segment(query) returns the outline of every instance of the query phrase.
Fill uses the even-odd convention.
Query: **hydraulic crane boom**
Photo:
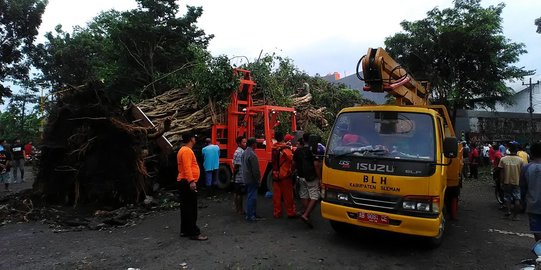
[[[403,67],[399,64],[382,48],[373,49],[369,47],[367,55],[363,56],[357,66],[357,74],[359,74],[358,68],[360,63],[362,66],[362,73],[364,78],[359,78],[365,81],[364,91],[378,92],[382,92],[386,91],[395,97],[397,105],[428,105],[428,99],[429,95],[428,88],[428,83],[420,83],[413,79]]]

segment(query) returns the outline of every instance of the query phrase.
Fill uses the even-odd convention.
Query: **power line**
[[[534,139],[534,129],[533,114],[534,110],[533,105],[533,97],[532,93],[533,89],[533,86],[538,85],[539,85],[539,79],[536,83],[532,83],[532,78],[530,78],[529,81],[529,83],[525,84],[526,83],[522,82],[522,85],[528,85],[529,91],[529,106],[527,109],[527,111],[530,115],[530,143],[533,143]]]

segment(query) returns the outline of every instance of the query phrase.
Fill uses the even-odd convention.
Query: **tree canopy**
[[[27,56],[33,48],[33,43],[38,32],[38,29],[41,23],[41,18],[47,4],[47,0],[0,0],[0,83],[0,103],[3,103],[3,97],[9,97],[12,93],[10,86],[4,83],[8,80],[16,81],[28,78],[29,64],[27,60]]]
[[[452,8],[441,9],[435,8],[428,12],[426,18],[416,21],[403,21],[401,24],[403,31],[385,39],[385,43],[387,51],[409,70],[417,80],[429,80],[432,84],[432,90],[434,102],[450,106],[455,113],[457,109],[472,108],[476,106],[494,108],[497,101],[504,101],[513,94],[512,90],[506,87],[505,81],[519,78],[533,73],[521,67],[517,67],[511,64],[518,62],[520,55],[527,52],[523,43],[513,43],[503,35],[501,13],[505,6],[503,3],[485,8],[480,5],[481,0],[455,0]]]
[[[42,71],[44,80],[48,82],[53,89],[58,89],[68,85],[79,85],[89,81],[101,80],[110,93],[116,93],[118,97],[131,95],[143,98],[155,96],[172,87],[170,75],[181,70],[195,60],[195,51],[188,48],[195,46],[205,49],[212,37],[196,26],[197,19],[202,15],[202,7],[189,7],[185,15],[177,18],[179,7],[174,0],[136,0],[139,6],[135,9],[122,12],[113,10],[100,13],[85,27],[76,27],[71,35],[58,26],[54,34],[50,32],[46,34],[47,41],[37,46],[38,50],[33,59],[36,66]]]

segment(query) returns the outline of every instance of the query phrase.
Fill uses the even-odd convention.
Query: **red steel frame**
[[[252,94],[255,84],[252,79],[250,71],[242,69],[234,69],[235,74],[241,76],[239,88],[231,94],[231,102],[227,110],[227,116],[226,123],[216,124],[212,125],[211,137],[213,145],[219,143],[220,151],[225,153],[220,159],[220,164],[226,164],[232,173],[233,169],[233,154],[237,148],[236,137],[243,135],[247,138],[256,137],[255,130],[254,115],[263,114],[264,134],[265,139],[258,140],[258,143],[265,141],[265,148],[256,148],[255,151],[259,159],[260,170],[263,177],[269,163],[270,159],[274,135],[274,127],[279,125],[278,116],[281,113],[289,113],[291,116],[291,132],[296,131],[296,112],[294,108],[267,105],[259,106],[253,106]]]

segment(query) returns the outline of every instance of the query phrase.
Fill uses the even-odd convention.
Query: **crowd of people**
[[[25,182],[24,173],[24,169],[25,161],[32,155],[34,148],[31,141],[23,145],[20,139],[15,139],[11,145],[5,139],[0,139],[0,185],[3,184],[6,192],[11,191],[9,185],[21,182]]]
[[[504,218],[508,218],[514,221],[520,220],[518,214],[525,211],[528,216],[530,230],[533,234],[536,241],[541,240],[541,142],[537,142],[531,145],[527,144],[524,147],[516,141],[512,141],[507,143],[497,144],[497,143],[478,145],[474,143],[468,144],[462,141],[463,147],[463,155],[464,165],[462,173],[464,178],[478,178],[477,168],[484,165],[492,167],[492,175],[496,188],[502,191],[503,195],[503,203],[500,208],[505,211]]]
[[[314,140],[310,134],[306,133],[293,144],[295,138],[291,135],[276,131],[274,138],[276,142],[272,145],[271,164],[273,215],[274,219],[282,218],[284,208],[287,218],[298,218],[310,228],[314,228],[309,217],[320,199],[320,184],[322,165],[322,159],[325,149],[323,145]],[[257,144],[256,138],[246,138],[241,136],[236,139],[237,147],[233,157],[234,170],[233,175],[234,204],[236,212],[244,217],[247,222],[256,222],[266,220],[257,214],[257,193],[262,180],[258,157],[255,152]],[[180,232],[181,237],[188,237],[193,240],[205,241],[209,238],[202,234],[197,224],[197,184],[200,175],[199,168],[195,155],[192,149],[196,142],[196,136],[189,132],[183,135],[183,145],[177,153],[178,174],[177,178],[180,188],[181,205],[180,210],[181,221]],[[213,195],[213,188],[217,180],[217,172],[219,156],[219,146],[213,145],[208,138],[203,149],[204,167],[207,192]],[[294,186],[297,181],[298,191],[302,206],[301,211],[297,211],[294,199]]]
[[[462,142],[464,164],[462,173],[464,178],[479,178],[478,170],[479,166],[491,166],[493,177],[497,187],[503,191],[505,217],[515,221],[519,219],[517,214],[523,210],[528,214],[530,228],[536,240],[541,240],[541,142],[523,148],[518,142],[513,141],[505,144],[479,144]],[[293,144],[294,137],[277,131],[274,138],[275,142],[272,147],[271,162],[273,217],[278,219],[283,217],[283,209],[288,218],[298,218],[311,228],[310,216],[320,198],[320,185],[322,169],[322,157],[325,150],[323,144],[314,144],[310,134],[306,133]],[[233,175],[234,205],[235,211],[249,222],[255,222],[264,220],[257,212],[257,194],[262,178],[258,157],[255,152],[257,145],[257,139],[241,137],[236,138],[237,147],[233,159],[234,170]],[[177,179],[180,183],[181,211],[181,236],[196,240],[208,240],[207,236],[202,235],[197,224],[197,182],[199,178],[199,167],[192,149],[195,143],[195,134],[188,133],[183,136],[184,146],[178,151],[177,158],[179,173]],[[218,177],[217,172],[219,156],[219,147],[207,140],[203,151],[206,186],[211,193]],[[298,187],[302,210],[297,211],[294,198],[294,186]]]
[[[510,155],[510,147],[517,147],[517,155],[523,159],[528,164],[529,157],[528,152],[530,147],[527,143],[524,148],[518,142],[514,141],[506,143],[475,143],[477,142],[467,143],[466,141],[462,141],[463,153],[463,161],[464,165],[462,171],[462,177],[465,179],[469,178],[478,179],[479,176],[478,171],[479,167],[484,166],[491,166],[495,169],[498,168],[499,162],[502,157],[506,155]]]

